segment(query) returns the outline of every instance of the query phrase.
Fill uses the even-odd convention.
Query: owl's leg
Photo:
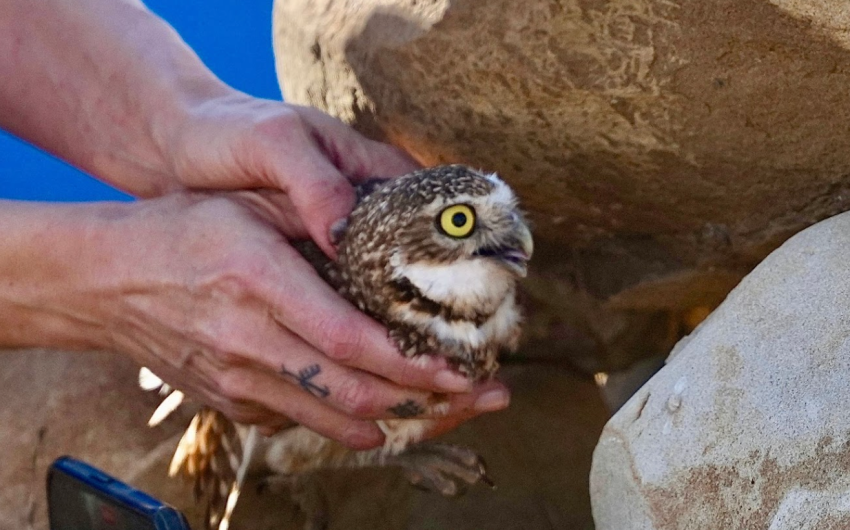
[[[481,457],[469,448],[454,445],[434,443],[430,444],[413,446],[388,460],[387,464],[401,466],[412,485],[430,491],[434,491],[446,496],[455,496],[464,492],[466,486],[482,482],[494,488],[492,480],[487,476],[485,463]]]
[[[415,486],[450,496],[458,495],[466,486],[481,482],[493,486],[492,482],[487,475],[485,465],[480,456],[468,448],[441,443],[415,444],[411,441],[421,438],[432,420],[387,420],[379,422],[387,436],[386,445],[382,448],[365,451],[354,451],[302,427],[294,428],[270,440],[266,447],[265,460],[270,470],[278,474],[293,478],[319,469],[397,466],[401,467]]]

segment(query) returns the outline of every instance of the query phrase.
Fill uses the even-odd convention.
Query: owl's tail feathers
[[[230,521],[240,495],[249,466],[253,456],[254,451],[257,446],[259,434],[256,425],[249,428],[247,436],[244,443],[244,449],[240,464],[236,471],[236,478],[232,485],[225,502],[224,510],[217,530],[228,530]]]
[[[174,390],[154,373],[146,367],[142,367],[139,372],[138,379],[139,385],[143,390],[150,391],[159,391],[160,395],[166,396],[151,416],[148,422],[148,426],[153,427],[158,425],[175,411],[184,401],[184,394],[178,390]]]
[[[220,412],[204,407],[195,416],[178,444],[169,469],[169,476],[181,475],[192,483],[196,500],[206,500],[206,521],[208,529],[227,530],[241,491],[254,450],[258,442],[258,435],[256,427],[250,427],[243,446],[236,425]]]
[[[191,482],[196,501],[206,501],[205,521],[208,529],[227,530],[235,507],[237,503],[252,456],[259,441],[259,435],[255,426],[249,429],[243,446],[236,425],[220,412],[203,406],[194,416],[178,444],[169,467],[168,475],[172,477],[179,475]],[[173,389],[147,368],[141,368],[139,375],[139,386],[145,390],[157,391],[165,397],[147,422],[150,427],[156,426],[174,412],[184,401],[184,393]]]

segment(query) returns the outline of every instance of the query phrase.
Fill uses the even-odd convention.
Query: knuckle
[[[249,297],[254,283],[250,275],[242,270],[241,266],[232,259],[226,261],[199,282],[199,294],[205,297],[207,302],[214,299],[224,300],[230,303],[243,300]]]
[[[237,298],[243,297],[247,294],[255,292],[258,284],[258,279],[268,277],[273,267],[272,261],[269,256],[264,255],[255,251],[247,253],[242,248],[239,254],[229,256],[223,263],[215,279],[218,289],[224,293]]]
[[[333,319],[325,321],[320,327],[319,335],[325,337],[324,352],[331,358],[338,361],[349,364],[356,362],[358,359],[364,343],[363,333],[350,320],[344,319]]]
[[[375,404],[375,392],[372,386],[356,377],[351,377],[341,384],[339,392],[339,402],[345,411],[356,417],[364,417],[368,416],[373,412]]]

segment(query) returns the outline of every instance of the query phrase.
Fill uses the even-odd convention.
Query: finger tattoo
[[[324,385],[320,385],[314,381],[314,378],[321,373],[321,368],[319,364],[313,364],[303,369],[296,373],[288,371],[285,367],[281,367],[281,374],[294,380],[298,383],[300,387],[316,397],[325,398],[331,394],[328,387]]]

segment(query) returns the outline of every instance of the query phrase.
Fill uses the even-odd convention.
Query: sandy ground
[[[395,470],[358,470],[321,473],[308,480],[303,494],[309,499],[311,519],[324,518],[329,529],[366,529],[373,530],[592,529],[588,481],[592,450],[608,414],[595,386],[565,370],[548,365],[506,366],[502,374],[515,393],[509,410],[476,419],[441,440],[473,447],[483,455],[498,488],[474,487],[459,499],[446,499],[411,488]],[[185,484],[166,478],[166,465],[187,418],[176,417],[155,430],[144,426],[158,399],[136,388],[136,367],[124,358],[108,353],[73,353],[32,350],[2,352],[0,423],[0,445],[4,450],[0,459],[0,529],[47,529],[44,484],[46,468],[55,457],[66,454],[84,459],[186,511],[195,529],[199,529],[198,511]],[[259,490],[253,484],[247,488],[234,518],[233,529],[303,529],[307,516],[295,504],[286,488]]]

